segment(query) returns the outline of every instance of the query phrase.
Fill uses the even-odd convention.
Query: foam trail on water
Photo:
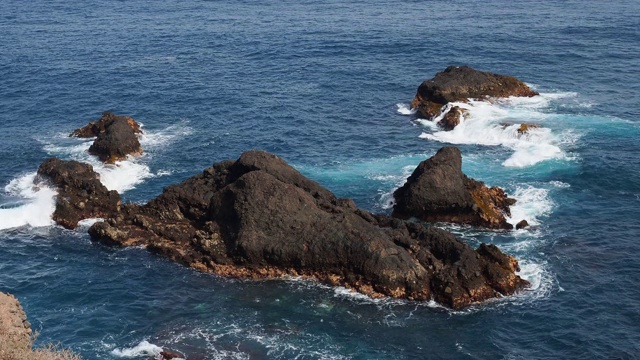
[[[147,151],[153,149],[161,148],[165,146],[179,138],[185,137],[193,133],[192,128],[188,126],[188,121],[181,121],[162,130],[154,131],[144,131],[140,136],[139,140],[144,151]]]
[[[0,229],[6,229],[24,226],[40,227],[53,225],[52,215],[55,210],[55,201],[56,191],[48,187],[44,186],[35,187],[33,182],[37,173],[33,172],[12,180],[5,188],[5,192],[10,196],[19,199],[15,202],[1,205],[0,212]]]
[[[141,341],[138,345],[128,348],[115,349],[111,351],[111,354],[117,357],[124,358],[150,357],[157,358],[163,350],[162,348],[147,341]]]

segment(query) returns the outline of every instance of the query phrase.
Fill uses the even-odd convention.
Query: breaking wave
[[[0,229],[6,229],[24,226],[38,227],[54,225],[51,217],[55,209],[55,201],[56,191],[46,186],[35,186],[33,181],[35,180],[36,172],[24,175],[13,180],[5,187],[5,195],[8,201],[4,202],[0,207]]]

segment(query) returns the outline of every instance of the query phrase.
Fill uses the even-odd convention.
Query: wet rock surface
[[[443,147],[432,157],[420,163],[404,185],[394,192],[395,202],[393,216],[405,219],[413,217],[429,222],[447,222],[478,226],[494,229],[510,229],[514,227],[506,221],[505,215],[510,215],[510,206],[515,204],[515,200],[508,197],[502,189],[497,187],[487,187],[484,183],[467,177],[462,171],[462,157],[459,149],[455,147]]]
[[[106,208],[99,211],[107,220],[93,225],[89,230],[91,237],[106,244],[124,246],[144,245],[148,250],[193,268],[225,276],[259,279],[292,276],[311,278],[332,285],[341,285],[375,297],[386,296],[416,300],[433,299],[449,307],[459,308],[494,297],[511,294],[528,284],[515,274],[517,261],[493,246],[482,246],[476,251],[448,232],[425,225],[370,213],[356,207],[351,199],[341,199],[315,182],[305,177],[277,156],[261,151],[248,151],[236,161],[220,162],[181,183],[167,187],[161,195],[144,205],[128,204],[118,207],[109,193],[103,193],[104,201],[94,203],[94,209],[103,203]],[[67,192],[79,191],[74,186],[83,186],[83,181],[53,181],[59,188],[69,184]],[[55,220],[69,225],[84,214],[75,212],[70,221],[59,216]],[[72,197],[69,201],[71,205],[83,199]],[[470,201],[468,192],[460,201]],[[60,163],[59,167],[73,166]]]
[[[538,94],[521,81],[512,76],[502,75],[476,70],[467,66],[449,66],[443,71],[438,73],[431,79],[425,81],[420,85],[410,107],[416,110],[421,117],[432,119],[440,115],[444,111],[449,111],[438,124],[447,130],[453,129],[460,121],[463,112],[453,108],[449,109],[444,106],[453,102],[465,102],[470,99],[501,98],[513,96],[524,97],[530,97]]]
[[[89,153],[97,156],[102,162],[111,163],[126,159],[128,155],[136,155],[142,153],[142,149],[137,135],[141,133],[140,125],[130,117],[120,116],[110,113],[103,113],[101,119],[73,131],[69,136],[80,137],[97,137],[89,149]]]
[[[117,121],[125,121],[136,135],[142,133],[141,127],[133,118],[124,116],[119,116],[110,112],[104,112],[99,120],[97,120],[75,130],[68,135],[71,137],[87,138],[96,137],[101,133],[105,132],[107,128]]]
[[[54,221],[65,228],[74,229],[80,220],[91,218],[104,218],[112,216],[118,211],[120,203],[120,195],[115,191],[110,191],[100,182],[99,177],[91,165],[74,161],[65,161],[55,158],[51,158],[42,163],[37,172],[36,184],[51,184],[57,188],[56,207],[52,217]]]

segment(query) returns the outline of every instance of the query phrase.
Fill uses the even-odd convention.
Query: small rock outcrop
[[[130,246],[144,245],[149,250],[191,267],[220,275],[255,279],[298,276],[314,279],[333,285],[341,285],[375,297],[382,296],[420,300],[434,299],[447,306],[458,309],[483,300],[513,293],[528,283],[516,275],[517,261],[491,245],[484,245],[475,250],[449,233],[429,226],[373,214],[359,208],[349,199],[341,199],[315,182],[305,177],[277,156],[261,151],[248,151],[236,161],[220,162],[181,183],[167,187],[161,195],[146,204],[124,204],[114,212],[112,206],[104,210],[107,220],[93,225],[88,231],[92,238],[109,245]]]
[[[443,111],[448,111],[437,124],[448,130],[453,129],[459,122],[463,111],[457,107],[445,108],[447,104],[454,102],[464,102],[470,99],[484,99],[488,97],[499,98],[514,96],[525,97],[530,97],[538,94],[521,81],[512,76],[502,75],[476,70],[467,66],[449,66],[443,71],[436,74],[432,79],[424,81],[419,87],[416,95],[411,104],[411,109],[416,109],[418,114],[424,118],[431,119],[441,115]]]
[[[443,147],[432,157],[420,163],[404,185],[394,192],[395,204],[392,216],[404,219],[414,217],[429,222],[447,222],[478,226],[494,229],[510,229],[514,227],[506,221],[505,215],[510,215],[509,207],[515,203],[514,199],[509,198],[501,188],[495,187],[488,188],[484,183],[467,177],[462,171],[462,159],[460,151],[457,147]]]
[[[137,135],[142,132],[139,124],[129,117],[120,116],[110,113],[103,113],[102,118],[83,127],[73,131],[69,136],[82,137],[96,137],[96,139],[89,149],[89,153],[97,156],[102,161],[108,163],[114,163],[117,161],[126,159],[128,155],[142,154],[142,149]]]
[[[524,134],[528,133],[530,129],[533,129],[540,128],[540,125],[534,124],[530,124],[522,123],[518,129],[517,128],[517,133],[521,135]]]
[[[528,227],[529,227],[529,223],[526,220],[522,220],[516,224],[516,228],[517,230],[524,229]]]
[[[53,216],[53,220],[60,225],[68,229],[74,229],[80,220],[91,218],[107,218],[118,212],[120,204],[120,195],[115,191],[110,191],[100,182],[99,177],[91,165],[74,161],[65,161],[55,158],[50,158],[41,164],[37,172],[36,185],[43,182],[47,182],[57,187],[56,206]]]
[[[140,125],[131,117],[121,116],[116,115],[110,112],[104,112],[99,120],[90,123],[81,128],[75,130],[68,135],[72,137],[86,138],[97,137],[100,133],[104,133],[108,127],[112,125],[116,121],[125,121],[131,128],[135,134],[141,134],[142,132]]]

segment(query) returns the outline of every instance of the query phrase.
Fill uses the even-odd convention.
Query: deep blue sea
[[[195,359],[543,359],[640,358],[640,4],[637,0],[457,1],[208,1],[200,0],[42,1],[2,0],[0,8],[0,290],[19,297],[38,336],[37,344],[59,343],[90,359],[146,359],[161,347],[180,351]],[[511,221],[526,219],[535,226],[529,231],[497,232],[449,226],[468,243],[491,242],[517,257],[532,288],[517,295],[454,312],[430,303],[370,299],[347,291],[295,279],[257,282],[228,279],[193,271],[137,248],[117,249],[91,243],[86,224],[73,232],[51,225],[53,189],[33,189],[31,181],[40,163],[50,156],[92,162],[108,188],[120,190],[127,201],[144,202],[158,195],[165,186],[188,178],[217,161],[236,158],[248,149],[263,149],[279,155],[309,177],[372,212],[388,212],[392,193],[419,163],[447,144],[457,144],[463,150],[463,170],[470,176],[505,189],[518,200]],[[408,108],[419,84],[451,64],[518,76],[542,94],[530,99],[509,99],[492,103],[471,102],[464,122],[452,132],[440,132],[431,122],[412,117]],[[103,110],[130,116],[144,124],[143,157],[107,168],[85,153],[90,142],[66,137],[70,131],[100,117]],[[516,134],[521,122],[543,125],[523,137]]]

